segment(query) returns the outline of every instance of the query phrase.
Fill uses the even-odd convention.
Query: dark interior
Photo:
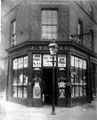
[[[43,79],[45,86],[44,92],[45,98],[45,104],[52,104],[52,99],[53,95],[52,97],[53,93],[53,69],[51,68],[45,68],[47,69],[43,69]],[[56,68],[55,71],[55,102],[56,100],[55,105],[57,101],[56,102],[57,98],[57,93],[56,80]]]

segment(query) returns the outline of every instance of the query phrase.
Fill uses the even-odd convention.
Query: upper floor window
[[[91,28],[90,31],[90,49],[92,49],[93,51],[94,47],[94,32]]]
[[[80,20],[78,20],[78,38],[80,43],[83,44],[83,22]]]
[[[41,31],[41,38],[42,40],[46,40],[57,39],[58,36],[57,35],[58,19],[58,11],[56,10],[42,10],[41,17],[41,22],[42,20],[41,26],[42,24]]]
[[[90,15],[93,19],[94,16],[94,13],[93,6],[90,6]]]
[[[17,45],[16,44],[16,20],[14,20],[13,22],[12,20],[11,27],[11,46]]]

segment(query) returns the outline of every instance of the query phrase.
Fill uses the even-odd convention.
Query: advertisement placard
[[[43,55],[43,66],[51,66],[49,67],[53,66],[52,63],[52,56],[50,55]],[[54,61],[54,66],[56,66],[56,57],[55,55],[54,59],[55,63]]]
[[[58,57],[58,67],[66,67],[66,55],[64,54],[59,54]]]
[[[39,54],[33,54],[33,67],[41,67],[41,55]]]

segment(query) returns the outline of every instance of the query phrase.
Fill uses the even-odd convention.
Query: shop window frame
[[[25,56],[16,57],[12,59],[12,64],[13,62],[12,67],[12,97],[14,98],[27,99],[28,97],[27,90],[28,92],[27,88],[28,84],[28,57],[27,55],[23,55]],[[22,58],[23,58],[23,62],[23,67],[19,68],[18,69],[19,59]],[[14,64],[14,60],[17,60],[17,68],[14,68],[15,62]],[[14,88],[16,88],[16,93],[15,94],[17,95],[14,95]],[[22,81],[20,83],[19,79],[20,81],[20,75],[22,75],[21,78]],[[18,73],[16,75],[14,78],[14,72]],[[21,92],[20,97],[19,94],[19,89],[22,89],[20,90]],[[16,76],[16,81],[15,83],[15,78]],[[27,61],[27,63],[24,62],[25,61]],[[27,66],[25,66],[26,64]],[[25,59],[27,60],[24,60]],[[21,73],[23,74],[20,74]]]
[[[74,66],[72,66],[73,64],[71,59],[71,85],[72,85],[71,92],[71,98],[82,97],[86,96],[86,85],[87,85],[86,81],[87,77],[86,73],[87,69],[87,60],[84,59],[76,56],[74,56],[76,55],[71,55],[71,58],[73,56],[74,58]],[[82,67],[78,67],[80,66],[77,67],[79,68],[75,67],[75,57],[79,58],[78,59],[78,65],[79,63],[79,59],[82,60]],[[75,78],[76,73],[75,72],[76,72],[75,69],[78,69],[78,83],[76,84],[75,85],[76,81],[75,83]],[[79,88],[79,93],[78,91],[79,95],[77,97],[76,95],[76,91],[75,87],[78,86]],[[85,62],[84,65],[86,62],[86,65],[84,69],[83,67],[83,60]],[[82,78],[81,76],[82,80],[82,82],[79,77],[80,75],[81,73]],[[72,72],[74,72],[74,74],[75,74],[74,76],[73,74],[72,76]],[[84,76],[85,74],[85,78],[83,78]],[[81,91],[82,88],[82,93]]]

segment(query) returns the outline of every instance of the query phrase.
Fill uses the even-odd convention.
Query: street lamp
[[[55,80],[54,67],[54,61],[55,63],[54,58],[56,56],[58,49],[58,45],[54,42],[52,43],[51,43],[48,45],[50,53],[52,57],[53,71],[53,91],[52,104],[52,113],[50,114],[55,115]]]

